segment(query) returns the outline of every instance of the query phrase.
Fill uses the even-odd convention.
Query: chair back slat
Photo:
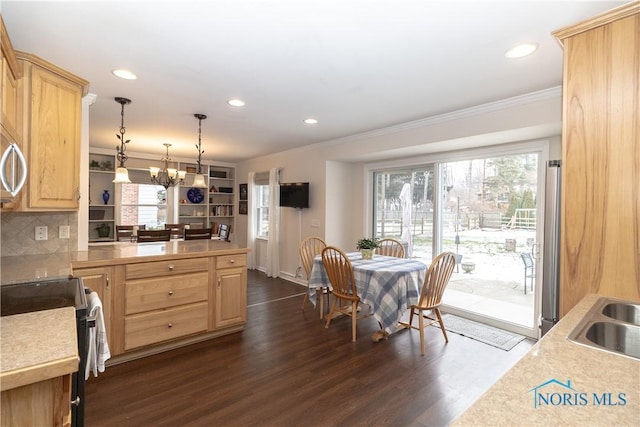
[[[352,265],[346,254],[336,247],[328,246],[322,250],[322,258],[324,267],[332,287],[332,293],[337,297],[345,300],[354,301],[359,301],[353,273]]]
[[[379,247],[375,249],[376,254],[401,258],[405,258],[405,249],[402,243],[396,239],[390,238],[384,238],[379,241]]]
[[[133,225],[116,225],[116,237],[118,241],[124,240],[125,241],[129,241],[132,239],[134,227]],[[146,225],[138,225],[138,230],[145,230]]]
[[[171,235],[171,230],[139,230],[137,236],[137,243],[166,241],[170,241]]]
[[[171,232],[171,237],[178,238],[184,237],[183,236],[183,235],[185,228],[185,224],[165,224],[165,230],[170,230]]]
[[[455,265],[456,257],[454,253],[450,252],[443,252],[434,259],[427,271],[421,293],[420,300],[418,305],[422,308],[429,308],[438,307],[441,303],[443,294],[453,272]]]
[[[313,265],[313,261],[316,256],[321,255],[323,249],[327,246],[324,240],[320,238],[316,237],[308,237],[302,241],[299,246],[299,251],[305,273],[307,278],[309,278],[311,274],[311,270]]]
[[[208,228],[204,229],[188,229],[184,228],[184,240],[212,239],[212,229]]]

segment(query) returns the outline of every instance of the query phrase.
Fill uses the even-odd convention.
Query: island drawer
[[[166,308],[208,300],[208,272],[197,273],[185,274],[178,278],[173,276],[159,278],[143,279],[126,282],[125,315]]]
[[[185,259],[161,261],[157,261],[142,263],[126,264],[126,279],[133,279],[155,277],[161,277],[169,275],[175,275],[203,271],[208,271],[208,258],[193,258],[189,259]]]
[[[230,255],[218,256],[216,262],[216,269],[220,269],[225,268],[246,266],[247,263],[246,258],[246,254],[237,254],[235,255]]]
[[[125,350],[130,350],[139,347],[173,339],[207,330],[208,318],[208,303],[202,302],[186,306],[182,306],[170,309],[133,315],[125,317]]]

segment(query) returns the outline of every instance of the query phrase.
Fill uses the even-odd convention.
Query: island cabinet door
[[[246,302],[247,296],[246,291],[247,273],[245,267],[219,269],[216,274],[215,295],[215,329],[244,323],[246,320]]]
[[[93,268],[88,268],[74,269],[74,276],[82,278],[84,286],[97,293],[102,303],[103,318],[105,326],[108,342],[112,344],[111,327],[112,285],[113,271],[113,267],[97,267]]]

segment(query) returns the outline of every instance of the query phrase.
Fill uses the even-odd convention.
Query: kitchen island
[[[564,425],[597,426],[607,425],[634,426],[640,424],[640,360],[580,345],[568,340],[567,337],[602,295],[588,295],[577,305],[537,343],[532,347],[526,355],[451,425],[458,426],[484,425],[501,426],[529,425],[534,426]]]
[[[122,243],[92,247],[87,251],[2,258],[2,284],[18,283],[41,278],[63,277],[71,274],[82,278],[85,286],[98,293],[102,302],[107,337],[112,357],[107,364],[113,364],[187,345],[192,343],[243,330],[246,319],[246,255],[249,249],[230,243],[217,240],[195,240],[149,243]]]

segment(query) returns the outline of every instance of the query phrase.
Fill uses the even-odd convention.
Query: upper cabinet
[[[632,2],[595,18],[555,32],[564,49],[563,104],[563,133],[562,137],[563,165],[561,236],[561,272],[560,311],[563,316],[586,294],[594,293],[627,299],[640,300],[640,189],[640,56],[640,3]]]
[[[3,21],[0,18],[0,23],[1,69],[2,74],[1,79],[2,102],[1,111],[1,125],[3,130],[9,138],[18,143],[22,142],[21,128],[22,122],[21,85],[22,69],[19,65],[14,51]]]
[[[22,68],[18,62],[3,21],[0,15],[0,91],[1,95],[0,116],[0,155],[10,150],[14,153],[12,159],[6,162],[5,166],[0,172],[5,177],[11,191],[6,190],[0,183],[0,193],[1,207],[3,211],[19,209],[21,192],[14,194],[18,187],[24,172],[19,158],[24,150],[22,134]]]
[[[68,72],[33,55],[16,51],[17,59],[22,65],[24,73],[24,144],[27,149],[29,169],[26,199],[22,196],[22,210],[48,211],[77,210],[79,205],[80,156],[82,109],[82,98],[88,91],[88,82]]]

